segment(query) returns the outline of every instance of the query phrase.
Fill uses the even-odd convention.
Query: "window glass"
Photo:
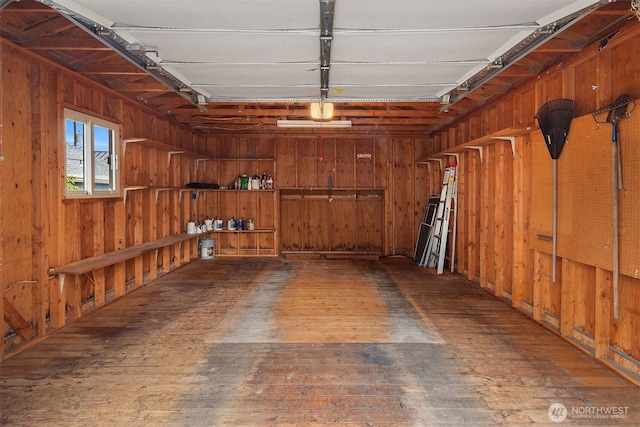
[[[118,153],[119,129],[118,125],[89,115],[66,109],[65,114],[65,170],[66,186],[65,193],[67,198],[98,197],[108,197],[119,196]]]
[[[116,190],[115,185],[115,173],[113,158],[114,132],[110,129],[98,125],[94,125],[93,130],[93,142],[94,164],[95,187],[96,191],[112,191]]]
[[[86,164],[85,155],[85,127],[84,123],[71,119],[66,119],[66,189],[69,191],[85,191],[85,168]]]

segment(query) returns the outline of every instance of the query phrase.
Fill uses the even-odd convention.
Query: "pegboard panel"
[[[605,269],[612,270],[612,127],[609,123],[597,125],[590,114],[572,120],[569,138],[558,161],[558,256]],[[640,208],[640,112],[618,122],[622,162],[624,191],[619,192],[619,234],[620,274],[638,278],[640,267],[640,222],[638,215]],[[552,161],[540,132],[535,130],[532,134],[532,207],[530,221],[530,241],[533,248],[546,253],[551,253],[551,242],[543,240],[538,236],[552,236],[552,217],[553,171]]]
[[[640,107],[629,118],[619,122],[619,140],[622,164],[624,190],[619,193],[619,211],[620,249],[621,257],[620,261],[621,273],[636,278],[640,277]]]

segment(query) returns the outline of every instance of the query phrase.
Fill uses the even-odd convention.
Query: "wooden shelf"
[[[343,188],[337,189],[303,189],[288,188],[284,189],[280,189],[280,196],[285,199],[308,198],[335,198],[346,197],[359,198],[376,196],[374,197],[384,196],[384,190],[376,188],[366,189],[354,189],[356,188],[348,189]]]
[[[134,258],[139,255],[194,238],[199,236],[196,234],[190,234],[182,233],[142,244],[80,260],[56,267],[50,268],[49,272],[52,274],[82,274],[90,271],[109,266]]]
[[[213,230],[207,231],[201,234],[227,233],[267,233],[274,232],[277,230],[274,228],[260,228],[262,229],[246,230],[247,229],[241,230],[229,230],[225,229],[221,230]]]
[[[442,163],[443,160],[449,157],[454,156],[467,150],[478,150],[480,153],[481,161],[484,147],[494,144],[500,141],[510,140],[512,145],[512,149],[515,153],[515,138],[530,133],[530,129],[513,127],[515,128],[507,128],[497,132],[470,141],[428,156],[417,161],[416,163],[423,164],[434,162]]]
[[[130,143],[133,143],[167,152],[170,154],[180,154],[192,157],[204,162],[213,161],[233,162],[254,161],[269,161],[274,162],[275,158],[217,158],[190,150],[163,143],[149,138],[139,137],[132,138],[127,138],[123,139],[125,146]]]
[[[276,241],[276,228],[262,228],[253,230],[219,230],[208,231],[204,233],[208,236],[215,236],[216,241],[215,250],[216,255],[223,256],[278,256]]]
[[[275,159],[273,158],[205,158],[207,159],[203,159],[203,161],[275,161]]]
[[[266,193],[267,192],[274,192],[278,190],[274,189],[244,190],[228,189],[224,189],[202,188],[194,188],[182,187],[179,189],[185,190],[189,190],[201,192],[234,192],[243,193],[262,192]]]
[[[218,243],[216,251],[219,255],[253,256],[278,255],[278,238],[276,228],[279,210],[278,205],[277,188],[246,190],[211,188],[183,187],[144,185],[128,185],[124,187],[125,203],[128,192],[139,190],[155,191],[156,203],[159,199],[159,194],[163,191],[178,191],[182,202],[184,193],[195,195],[188,204],[184,203],[183,210],[183,220],[197,218],[254,218],[257,229],[253,230],[214,230],[191,236],[216,236]],[[216,158],[146,138],[125,138],[124,144],[137,144],[167,153],[169,165],[173,155],[184,155],[195,159],[195,175],[203,184],[215,183],[221,186],[226,186],[241,174],[269,173],[273,178],[275,174],[275,158],[254,157]]]

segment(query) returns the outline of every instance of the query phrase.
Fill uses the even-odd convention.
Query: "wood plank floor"
[[[0,424],[10,426],[237,426],[264,425],[297,426],[329,425],[388,426],[555,424],[548,413],[551,405],[567,411],[564,424],[605,425],[640,425],[640,390],[475,287],[451,275],[437,276],[401,256],[375,260],[301,260],[220,258],[196,261],[112,304],[0,364]]]

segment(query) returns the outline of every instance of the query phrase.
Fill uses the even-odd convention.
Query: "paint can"
[[[197,234],[196,223],[192,221],[187,223],[187,234]]]
[[[212,231],[213,229],[213,219],[205,219],[204,223],[206,228],[206,231]]]
[[[200,247],[200,255],[201,253],[200,259],[213,259],[215,252],[215,239],[211,238],[204,238],[199,241]]]
[[[227,221],[227,229],[230,230],[236,230],[236,222],[235,218],[232,218]]]
[[[216,231],[222,231],[223,229],[223,221],[222,219],[218,219],[216,218],[213,223],[215,232]]]

